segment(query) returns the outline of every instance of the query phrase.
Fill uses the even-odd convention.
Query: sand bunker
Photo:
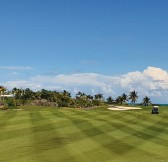
[[[107,108],[110,110],[120,111],[133,110],[138,110],[143,108],[137,107],[129,107],[119,106],[115,106],[117,107]]]

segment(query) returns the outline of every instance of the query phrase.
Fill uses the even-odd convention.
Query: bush
[[[7,105],[4,101],[0,101],[0,109],[3,110],[7,110],[8,106]]]
[[[93,100],[93,105],[98,106],[100,106],[101,102],[98,100]]]
[[[54,107],[58,107],[58,104],[55,102],[50,102],[44,99],[40,100],[35,100],[30,104],[37,106],[47,106]]]
[[[21,105],[21,104],[19,100],[16,100],[12,98],[7,98],[6,100],[5,98],[6,107],[9,108],[18,108],[16,107]]]

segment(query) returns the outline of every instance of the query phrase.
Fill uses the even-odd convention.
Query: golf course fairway
[[[125,162],[168,162],[168,107],[160,107],[160,115],[151,115],[151,108],[143,108],[142,110],[120,111],[112,111],[105,109],[80,110],[72,109],[62,109],[46,108],[32,107],[30,108],[26,107],[22,111],[12,110],[0,111],[0,162],[77,162]]]

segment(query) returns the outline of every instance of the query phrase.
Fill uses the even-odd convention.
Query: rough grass
[[[100,162],[110,161],[119,162],[168,162],[168,108],[162,107],[159,115],[150,115],[150,108],[144,108],[143,110],[121,111],[123,112],[109,111],[103,108],[101,109],[84,110],[58,109],[31,107],[32,108],[27,107],[22,111],[11,110],[7,111],[0,111],[0,162],[57,162],[55,161],[64,162]]]

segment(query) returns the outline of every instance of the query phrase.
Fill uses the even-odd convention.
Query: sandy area
[[[138,110],[143,108],[137,107],[130,107],[118,106],[114,106],[116,107],[109,108],[107,109],[112,110],[120,111],[131,110]]]

